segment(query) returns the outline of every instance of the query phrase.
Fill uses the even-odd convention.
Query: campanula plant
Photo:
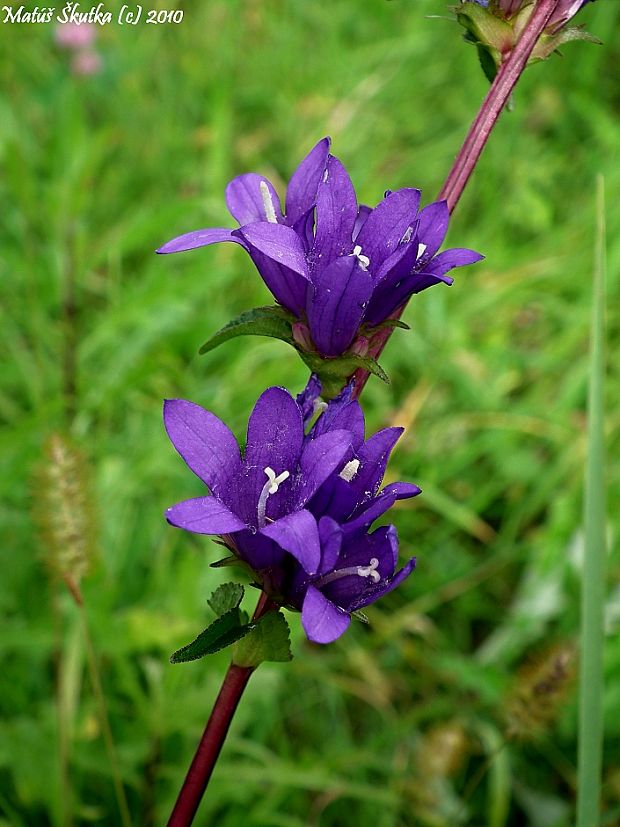
[[[291,658],[287,624],[280,609],[298,610],[307,640],[321,644],[333,643],[348,629],[353,615],[399,586],[415,570],[415,557],[398,569],[398,535],[394,525],[373,526],[399,500],[415,497],[421,490],[413,483],[397,482],[381,487],[389,457],[403,429],[386,427],[366,439],[364,415],[357,399],[370,372],[386,377],[376,360],[410,296],[438,283],[452,283],[451,270],[480,260],[482,255],[464,247],[441,251],[451,214],[518,79],[528,62],[544,57],[572,35],[565,25],[586,0],[471,0],[456,7],[457,17],[468,29],[468,36],[491,61],[486,74],[496,78],[459,152],[437,200],[420,210],[421,193],[412,187],[387,192],[374,208],[358,204],[353,184],[343,164],[331,154],[329,138],[319,141],[297,167],[289,182],[283,207],[274,186],[264,177],[251,172],[234,178],[226,187],[226,202],[238,228],[205,228],[174,238],[158,250],[159,254],[186,251],[224,241],[238,244],[248,253],[278,304],[253,310],[230,322],[203,345],[202,353],[235,336],[254,334],[279,338],[294,346],[313,373],[306,388],[296,399],[282,387],[270,387],[259,397],[249,418],[246,446],[242,452],[232,432],[216,415],[185,399],[165,402],[164,424],[175,449],[210,492],[174,505],[166,511],[167,522],[186,531],[212,536],[230,555],[212,565],[242,565],[262,594],[251,620],[240,607],[244,587],[232,582],[219,587],[208,602],[218,618],[195,639],[172,656],[173,662],[192,660],[233,644],[232,661],[169,822],[170,827],[186,827],[192,822],[236,707],[253,670],[264,660],[283,661]]]
[[[284,212],[274,186],[264,177],[251,172],[234,178],[226,187],[226,203],[239,229],[209,228],[184,234],[161,246],[159,254],[185,251],[225,241],[238,244],[247,251],[284,314],[264,308],[233,321],[203,347],[203,352],[233,336],[256,333],[284,339],[300,351],[307,364],[326,380],[326,373],[338,371],[338,390],[347,375],[364,363],[375,333],[412,295],[436,284],[454,282],[448,273],[455,268],[479,261],[483,256],[471,250],[459,248],[439,252],[448,228],[449,214],[445,202],[435,202],[420,210],[421,192],[410,187],[387,193],[375,209],[358,204],[354,187],[344,165],[330,153],[330,138],[324,138],[309,152],[292,175],[287,189]],[[340,372],[332,362],[343,357]]]

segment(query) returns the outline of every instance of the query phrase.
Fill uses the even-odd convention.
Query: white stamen
[[[272,198],[271,193],[267,184],[264,180],[261,180],[259,185],[267,222],[272,223],[278,223]]]
[[[427,248],[427,245],[423,244],[424,243],[419,243],[418,245],[417,258],[418,259],[423,255]]]
[[[371,558],[369,566],[365,567],[349,567],[338,570],[332,571],[313,583],[316,588],[320,588],[329,583],[348,576],[371,577],[374,583],[378,583],[381,579],[379,572],[375,570],[378,568],[379,562],[377,558]]]
[[[376,569],[378,568],[379,562],[377,558],[371,558],[370,563],[368,567],[358,567],[357,572],[359,576],[364,577],[371,577],[375,583],[379,582],[381,578],[379,573]]]
[[[287,471],[283,471],[280,475],[276,475],[274,471],[269,467],[265,467],[264,472],[268,477],[268,479],[270,486],[267,492],[271,495],[277,493],[279,484],[285,481],[291,474]]]
[[[353,459],[346,464],[342,470],[339,475],[343,480],[347,482],[351,482],[356,475],[360,465],[360,461],[357,459]]]
[[[363,269],[367,269],[370,264],[370,259],[366,256],[362,254],[362,249],[360,245],[355,245],[352,255],[356,257],[359,261],[360,265]]]
[[[257,520],[259,528],[263,528],[267,522],[266,511],[266,507],[269,496],[277,493],[280,484],[286,480],[290,475],[289,471],[285,471],[278,475],[269,467],[265,467],[264,472],[268,478],[260,494],[257,509]]]

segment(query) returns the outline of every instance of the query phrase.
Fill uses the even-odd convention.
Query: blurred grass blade
[[[605,476],[604,421],[605,327],[605,241],[604,180],[600,175],[597,180],[597,232],[593,300],[588,400],[588,454],[586,464],[585,497],[585,553],[582,592],[580,691],[580,716],[579,725],[577,827],[597,827],[600,823],[600,807],[603,723],[604,586],[605,578]]]

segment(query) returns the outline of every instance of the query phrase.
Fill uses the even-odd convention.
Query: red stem
[[[438,197],[447,201],[450,213],[454,210],[492,131],[518,80],[536,44],[559,0],[539,0],[535,10],[508,59],[501,67],[470,129]],[[220,752],[233,716],[244,690],[254,669],[231,664],[229,668],[169,821],[167,827],[189,827],[193,820]],[[380,355],[393,330],[387,329],[376,341],[371,354],[375,359]],[[253,618],[256,619],[274,608],[263,592]],[[369,375],[365,370],[355,373],[355,395],[359,397]],[[404,309],[405,304],[393,314],[393,318],[399,318]]]
[[[167,827],[190,827],[201,801],[228,732],[232,718],[251,675],[255,667],[243,667],[230,664],[194,757],[182,786]],[[254,621],[275,608],[265,593],[262,593],[253,617]]]
[[[478,161],[490,135],[519,78],[523,72],[537,42],[559,0],[539,0],[537,5],[521,36],[506,62],[501,66],[493,83],[489,90],[457,156],[439,195],[439,200],[446,200],[451,214],[452,213]]]
[[[500,68],[475,118],[438,196],[438,200],[446,200],[451,214],[453,212],[478,161],[492,131],[514,88],[525,68],[532,52],[559,0],[539,0],[539,1],[520,38],[506,61]],[[375,359],[379,357],[394,330],[387,327],[375,337],[372,347],[368,355]],[[369,377],[369,372],[360,369],[354,374],[355,384],[354,396],[359,397]],[[392,314],[391,319],[399,319],[406,306],[406,302]]]

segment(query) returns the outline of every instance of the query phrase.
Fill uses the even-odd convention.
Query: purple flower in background
[[[261,585],[275,601],[301,610],[303,626],[310,640],[326,643],[339,637],[349,625],[350,613],[374,601],[397,586],[415,567],[412,559],[396,574],[398,539],[393,525],[368,533],[372,524],[398,500],[418,495],[419,487],[401,481],[380,489],[389,456],[403,429],[389,427],[364,440],[364,418],[358,402],[352,401],[350,387],[328,406],[319,401],[320,385],[314,376],[296,401],[283,388],[269,388],[260,396],[249,419],[246,450],[243,459],[233,434],[215,415],[190,402],[175,399],[165,402],[164,419],[169,438],[192,471],[209,487],[211,495],[186,500],[167,510],[166,517],[171,524],[196,533],[218,535],[230,549],[256,572]],[[319,417],[307,433],[303,432],[318,411]]]
[[[86,22],[82,23],[67,22],[69,23],[58,24],[55,29],[55,40],[58,45],[73,52],[71,67],[74,74],[79,75],[95,75],[102,69],[102,58],[94,48],[97,35],[96,24]]]
[[[352,182],[340,161],[329,153],[330,141],[326,137],[313,148],[291,177],[287,190],[284,214],[273,185],[264,177],[251,172],[233,179],[225,189],[228,209],[241,226],[236,230],[217,228],[200,230],[177,237],[158,249],[159,253],[179,252],[223,241],[236,242],[247,250],[275,299],[298,319],[295,335],[299,344],[312,345],[323,357],[337,357],[354,346],[361,324],[373,327],[381,323],[413,294],[440,282],[452,283],[449,270],[480,260],[482,256],[468,249],[454,249],[437,254],[447,231],[449,216],[445,202],[436,202],[419,211],[420,190],[407,188],[388,193],[375,209],[358,205]]]
[[[58,45],[66,48],[75,49],[86,49],[94,45],[96,40],[97,32],[95,24],[86,22],[81,24],[80,23],[68,22],[69,23],[59,24],[55,27],[55,39]]]

